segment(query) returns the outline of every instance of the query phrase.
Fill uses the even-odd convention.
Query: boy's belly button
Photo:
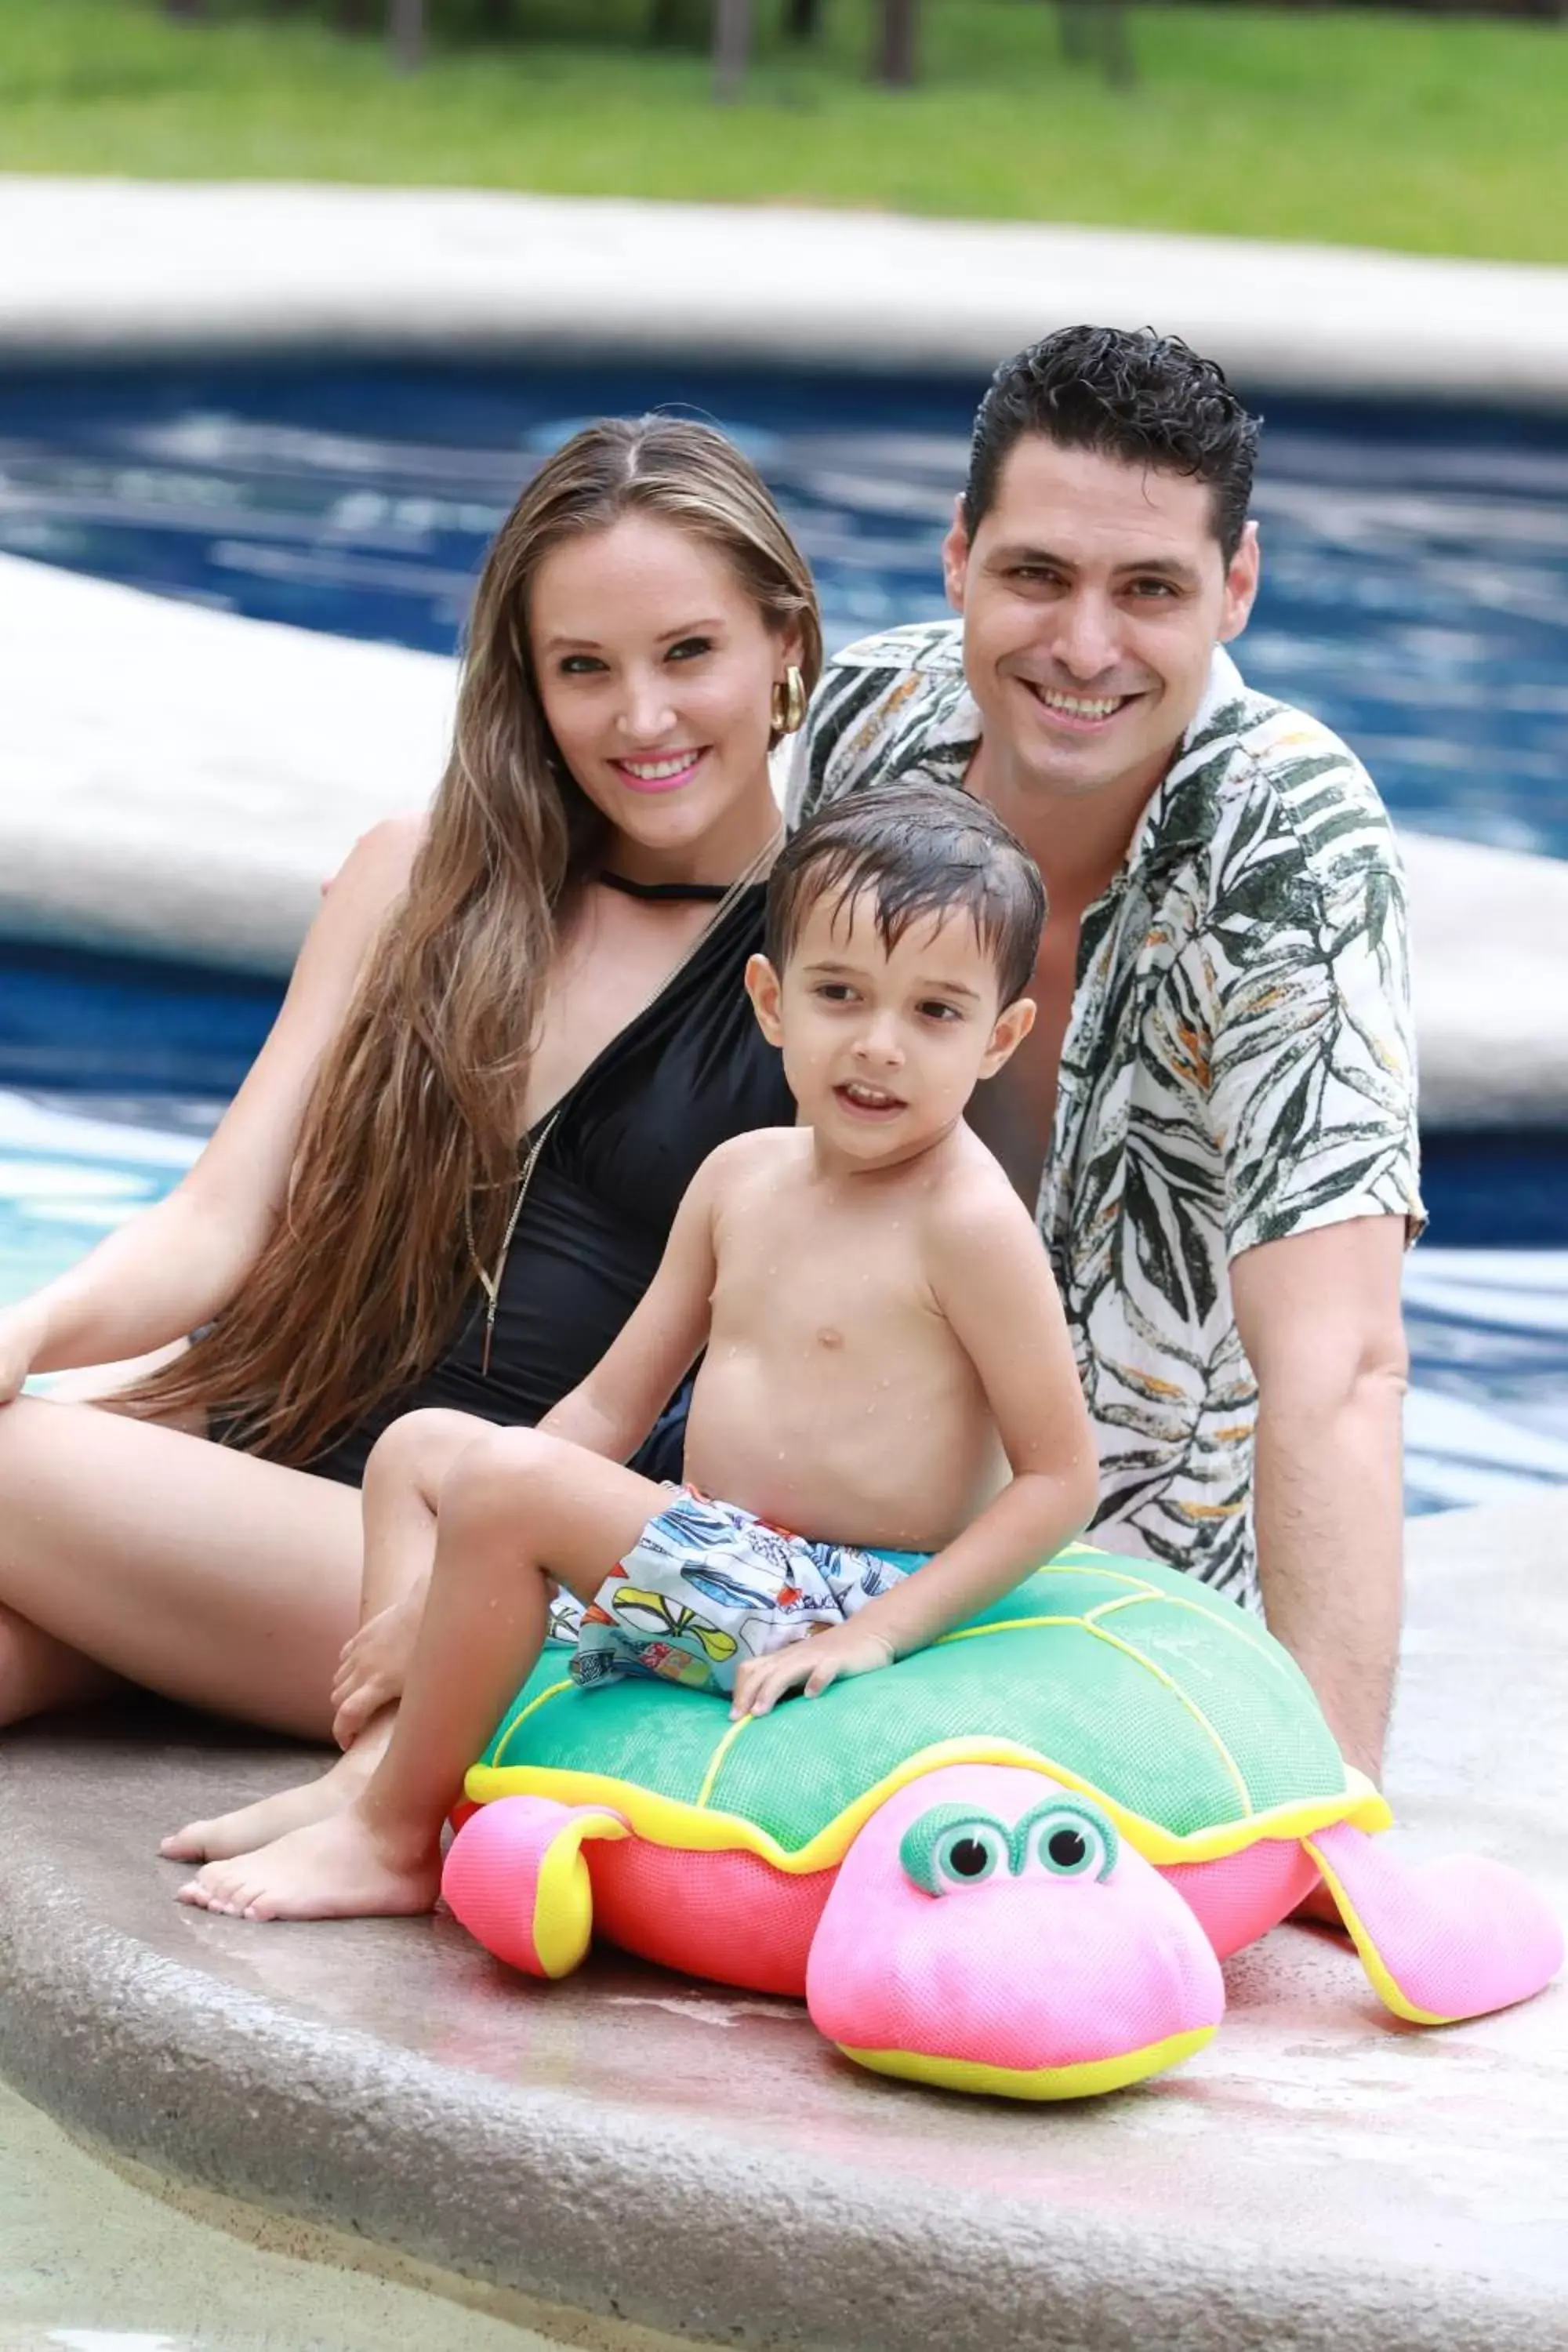
[[[824,1327],[817,1334],[819,1344],[824,1348],[833,1349],[842,1348],[844,1341],[843,1333],[832,1327]]]

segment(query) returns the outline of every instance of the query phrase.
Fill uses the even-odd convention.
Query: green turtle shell
[[[1303,1675],[1257,1617],[1180,1571],[1073,1545],[963,1628],[900,1663],[735,1724],[720,1696],[634,1676],[580,1689],[567,1676],[568,1649],[549,1646],[467,1782],[476,1802],[519,1791],[614,1805],[658,1843],[695,1848],[748,1847],[792,1872],[836,1863],[861,1822],[897,1786],[940,1763],[968,1760],[1028,1763],[1100,1798],[1154,1861],[1197,1860],[1236,1850],[1263,1835],[1299,1835],[1344,1816],[1374,1826],[1387,1818],[1379,1798],[1346,1768]]]

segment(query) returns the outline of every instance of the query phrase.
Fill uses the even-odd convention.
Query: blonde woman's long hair
[[[117,1402],[147,1418],[205,1412],[223,1418],[228,1443],[301,1465],[427,1370],[451,1339],[479,1265],[492,1264],[501,1245],[517,1186],[519,1112],[562,917],[602,854],[604,822],[565,768],[545,720],[529,646],[529,599],[544,557],[568,536],[604,530],[630,512],[659,516],[724,555],[771,629],[796,631],[808,692],[821,670],[821,627],[810,575],[757,472],[725,437],[700,423],[660,416],[589,425],[548,459],[525,489],[486,557],[468,634],[452,749],[405,898],[389,917],[308,1101],[284,1213],[236,1297],[179,1358]]]

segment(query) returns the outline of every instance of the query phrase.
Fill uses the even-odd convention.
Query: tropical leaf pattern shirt
[[[1234,1321],[1228,1265],[1251,1246],[1369,1213],[1403,1216],[1412,1238],[1422,1223],[1404,884],[1392,829],[1368,775],[1342,743],[1315,719],[1247,688],[1229,656],[1216,649],[1205,698],[1110,888],[1084,915],[1051,1141],[1036,1211],[1066,1307],[1099,1446],[1101,1498],[1094,1527],[1120,1547],[1182,1567],[1240,1598],[1257,1600],[1250,1488],[1258,1390]],[[960,623],[900,627],[848,647],[831,663],[791,755],[786,809],[793,826],[830,800],[876,782],[963,781],[981,728],[963,676]]]

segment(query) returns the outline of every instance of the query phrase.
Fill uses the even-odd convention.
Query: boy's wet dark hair
[[[1211,488],[1215,533],[1227,567],[1237,550],[1249,509],[1261,423],[1243,407],[1217,364],[1194,353],[1179,337],[1162,337],[1151,329],[1129,331],[1084,325],[1059,330],[1002,364],[976,414],[963,506],[964,525],[971,541],[994,501],[1004,464],[1017,442],[1029,434],[1044,436],[1061,447],[1087,449],[1127,463],[1196,478]]]
[[[955,785],[911,782],[858,792],[826,807],[786,843],[773,867],[767,892],[764,952],[776,971],[783,972],[811,908],[825,897],[844,905],[865,893],[874,902],[879,936],[889,953],[916,920],[967,911],[983,950],[994,962],[1004,1007],[1026,992],[1032,979],[1047,908],[1044,885],[1032,857],[991,809]]]

